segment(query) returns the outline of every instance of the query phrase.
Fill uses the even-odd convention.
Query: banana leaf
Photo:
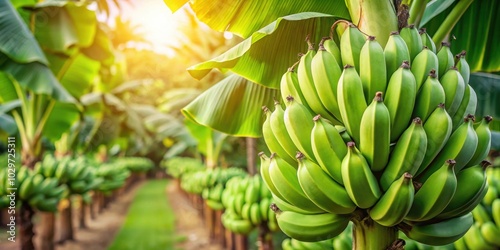
[[[108,66],[112,65],[114,61],[115,56],[114,49],[109,36],[104,30],[104,24],[99,23],[96,29],[96,33],[93,41],[91,45],[80,50],[82,52],[90,58],[97,61],[101,62],[101,64]]]
[[[264,105],[271,106],[273,103],[273,99],[278,99],[279,95],[278,91],[273,89],[267,88],[261,85],[253,83],[237,75],[234,74],[227,77],[203,93],[196,99],[183,109],[182,112],[187,118],[197,123],[228,134],[244,137],[259,137],[261,134],[261,129],[264,117],[261,107]]]
[[[189,73],[195,78],[200,79],[210,72],[214,68],[218,68],[224,71],[228,69],[241,76],[251,81],[265,86],[271,88],[279,88],[279,83],[283,73],[299,59],[297,55],[299,52],[306,53],[308,47],[305,41],[306,36],[310,36],[312,42],[317,44],[322,37],[329,36],[331,26],[336,20],[334,16],[318,13],[300,13],[280,18],[269,25],[256,32],[250,37],[221,55],[211,60],[195,65],[188,69]]]
[[[16,133],[17,131],[17,126],[13,118],[10,116],[9,115],[0,113],[0,131],[4,131],[7,135],[12,135]]]
[[[73,124],[77,122],[80,118],[80,110],[76,105],[72,103],[68,103],[56,102],[54,107],[48,118],[47,122],[44,127],[43,131],[43,135],[52,141],[56,141],[60,139],[63,133],[69,131]]]
[[[326,13],[341,19],[350,19],[349,12],[343,0],[333,0],[329,1],[319,0],[300,1],[290,0],[277,0],[257,1],[235,0],[200,0],[196,1],[180,0],[163,0],[173,13],[189,2],[191,7],[196,14],[199,20],[207,24],[211,28],[218,31],[230,31],[242,37],[247,38],[256,31],[276,20],[280,17],[302,12],[317,12]]]

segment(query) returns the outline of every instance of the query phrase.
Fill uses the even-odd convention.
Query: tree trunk
[[[247,170],[250,175],[254,175],[257,173],[256,166],[256,154],[257,156],[256,149],[256,139],[254,138],[247,137],[246,140],[247,163]]]
[[[20,207],[19,222],[19,230],[20,246],[21,250],[34,250],[33,238],[34,236],[33,226],[32,219],[35,213],[34,211],[29,204],[25,203]]]
[[[84,201],[83,197],[81,195],[80,199],[79,216],[79,228],[86,228],[86,210],[88,206],[87,205]]]
[[[257,238],[259,250],[273,250],[272,234],[271,233],[266,223],[261,223],[261,224],[258,229],[258,240]]]
[[[43,250],[51,250],[55,249],[54,241],[55,223],[55,213],[47,212],[40,212],[41,217],[40,228],[41,226],[40,235],[40,249]]]
[[[72,209],[71,200],[68,198],[69,199],[65,200],[66,206],[64,206],[60,212],[60,220],[59,229],[60,227],[59,234],[59,242],[61,243],[66,241],[67,240],[74,240],[73,231],[72,213]]]

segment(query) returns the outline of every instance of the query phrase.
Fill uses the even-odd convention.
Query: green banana
[[[325,37],[327,38],[323,38],[323,44],[324,48],[334,56],[337,62],[340,69],[342,69],[342,62],[341,53],[339,48],[335,41],[329,37]]]
[[[313,214],[324,213],[324,211],[323,210],[318,212],[319,211],[314,212],[308,211],[297,207],[284,200],[273,194],[272,202],[281,210],[284,211],[290,211],[303,214]],[[267,209],[270,210],[273,214],[272,215],[274,218],[274,213],[271,209]]]
[[[314,126],[311,132],[311,144],[314,155],[318,163],[324,171],[338,183],[343,185],[341,170],[341,166],[342,160],[347,153],[347,148],[342,138],[336,128],[318,115],[313,118],[314,122]]]
[[[348,26],[342,35],[340,39],[340,49],[342,61],[342,65],[350,65],[354,66],[357,72],[360,72],[360,53],[363,46],[365,42],[365,37],[355,25],[350,22]]]
[[[307,106],[307,103],[301,91],[300,90],[297,73],[296,73],[294,68],[290,67],[283,75],[280,82],[280,91],[283,102],[287,102],[286,101],[287,96],[293,96],[297,101],[298,102],[306,106]]]
[[[332,114],[334,119],[330,121],[336,124],[341,124],[341,117],[337,99],[337,89],[338,81],[342,73],[339,64],[333,55],[325,49],[322,43],[320,43],[318,51],[312,60],[311,67],[312,76],[317,93],[322,104],[327,110],[328,112]]]
[[[388,163],[390,150],[390,137],[391,133],[390,128],[390,115],[388,110],[383,101],[382,92],[377,92],[372,102],[366,109],[362,117],[360,127],[360,143],[359,150],[363,155],[373,171],[382,171]]]
[[[412,64],[413,66],[413,61],[416,56],[422,51],[423,43],[422,39],[417,29],[414,24],[411,24],[401,29],[400,34],[401,37],[405,42],[408,48],[409,53]]]
[[[298,150],[290,136],[287,131],[284,120],[284,111],[280,103],[276,101],[275,104],[275,110],[271,113],[270,120],[270,124],[271,130],[274,136],[286,153],[287,155],[293,159],[295,159],[295,155]],[[283,152],[275,152],[279,154],[283,154]]]
[[[486,158],[490,150],[491,146],[491,132],[489,128],[489,125],[493,118],[490,116],[485,116],[479,125],[475,130],[477,135],[478,141],[477,147],[474,154],[470,160],[466,165],[466,167],[473,166],[479,164],[482,160]]]
[[[474,114],[477,106],[477,97],[475,92],[471,86],[470,85],[466,85],[464,95],[460,104],[457,110],[452,118],[453,126],[453,130],[456,130],[463,122],[463,118],[468,114]]]
[[[370,167],[363,156],[355,146],[354,142],[347,142],[348,152],[342,162],[341,169],[345,188],[352,201],[360,208],[368,208],[374,205],[379,199],[381,195],[381,191],[376,178],[374,174],[371,172]]]
[[[385,63],[384,51],[381,45],[377,42],[373,36],[369,36],[362,48],[360,54],[360,69],[359,73],[360,77],[363,87],[366,103],[370,103],[373,96],[378,92],[386,92],[387,83],[386,62]]]
[[[480,225],[492,220],[492,219],[487,210],[482,204],[478,204],[472,211],[473,216],[475,221],[475,223]]]
[[[275,210],[278,224],[281,230],[288,236],[301,241],[310,242],[315,242],[332,238],[340,234],[347,226],[349,222],[349,217],[345,215],[339,215],[330,213],[314,214],[302,214],[290,211],[283,211]]]
[[[493,202],[493,201],[499,197],[499,192],[495,186],[493,184],[492,187],[488,189],[484,196],[483,201],[482,199],[482,204],[483,204],[488,207],[492,207],[491,206]]]
[[[426,28],[420,28],[419,31],[419,33],[421,37],[423,46],[425,46],[429,48],[433,53],[436,53],[436,46],[434,42],[427,32],[426,33]]]
[[[456,162],[453,160],[447,160],[444,165],[431,175],[422,185],[415,195],[413,204],[409,212],[406,217],[407,220],[416,221],[425,221],[433,218],[441,213],[449,203],[455,194],[457,187],[457,179],[455,175],[455,170],[454,170]]]
[[[469,65],[465,59],[466,53],[466,51],[462,51],[462,52],[457,55],[456,54],[457,61],[455,65],[455,66],[458,70],[462,76],[464,80],[465,84],[467,84],[469,83],[470,75],[470,67]]]
[[[269,168],[269,174],[272,181],[277,190],[284,200],[293,205],[307,211],[316,212],[325,211],[320,208],[311,201],[309,199],[300,186],[298,178],[296,169],[285,161],[281,159],[278,155],[274,154],[270,156],[271,162]]]
[[[403,220],[410,210],[414,197],[414,188],[412,180],[412,174],[405,172],[399,179],[392,183],[385,193],[381,197],[377,203],[369,210],[369,214],[372,219],[379,224],[387,227],[391,227],[396,225],[403,221]]]
[[[488,186],[485,175],[485,169],[491,164],[485,160],[481,165],[477,165],[460,171],[456,174],[457,178],[457,188],[455,193],[449,204],[446,207],[436,218],[441,219],[445,219],[465,214],[472,211],[475,206],[480,203],[485,195],[484,189],[488,190]]]
[[[425,244],[437,246],[444,245],[452,243],[462,237],[469,229],[474,223],[472,213],[468,213],[462,216],[430,223],[426,222],[417,223],[412,225],[408,228],[401,226],[400,228],[409,238]]]
[[[436,72],[432,69],[429,73],[428,77],[423,83],[418,94],[417,95],[415,103],[415,107],[413,111],[413,117],[420,117],[424,123],[430,115],[435,109],[438,104],[445,102],[445,95],[444,90],[437,78]]]
[[[349,135],[353,138],[355,142],[359,143],[360,133],[360,125],[362,116],[367,106],[365,100],[362,82],[354,67],[346,65],[339,80],[337,96],[342,120]]]
[[[283,134],[287,131],[280,131],[283,133],[278,134],[283,142],[281,145],[276,135],[272,129],[271,120],[271,112],[268,108],[264,106],[263,111],[265,112],[266,118],[264,122],[262,127],[263,137],[265,142],[271,153],[276,153],[280,155],[284,160],[291,164],[295,164],[295,159],[290,156],[287,152],[282,145],[286,145],[288,147],[292,147],[293,144],[289,145],[285,143],[285,138]]]
[[[413,60],[411,70],[416,80],[417,92],[419,91],[422,85],[426,80],[431,70],[434,70],[434,78],[439,77],[439,64],[437,56],[428,48],[424,47]]]
[[[454,58],[450,48],[450,44],[446,42],[441,42],[441,47],[437,54],[439,64],[439,68],[438,71],[440,75],[440,79],[454,64]]]
[[[451,67],[441,78],[440,81],[443,87],[445,94],[445,101],[446,109],[450,116],[453,117],[457,111],[464,97],[465,91],[465,87],[464,79],[455,67]]]
[[[419,167],[421,164],[427,148],[427,137],[421,121],[417,116],[413,121],[409,128],[402,134],[392,152],[388,163],[380,178],[380,185],[383,190],[387,190],[392,184],[396,180],[402,176],[406,172],[413,176],[417,172]]]
[[[427,147],[425,153],[425,155],[420,167],[415,175],[418,175],[424,171],[441,150],[448,140],[452,132],[452,122],[451,118],[448,114],[445,109],[444,103],[440,103],[431,114],[428,118],[424,124],[424,129],[426,133],[427,137]]]
[[[492,215],[493,221],[494,221],[496,225],[500,227],[500,198],[498,198],[493,201],[491,206],[492,210]]]
[[[260,152],[259,154],[260,160],[261,158],[260,172],[264,182],[268,188],[274,195],[278,196],[282,199],[284,199],[278,191],[271,179],[269,174],[270,160],[264,153],[265,152]]]
[[[312,128],[314,127],[312,114],[309,112],[305,106],[295,101],[293,97],[289,96],[287,99],[286,108],[284,114],[284,121],[287,132],[297,148],[306,155],[309,159],[313,159],[315,161],[314,155],[312,151],[311,140],[310,140]]]
[[[398,70],[398,69],[404,61],[410,62],[410,56],[408,48],[405,42],[398,32],[391,32],[391,35],[390,35],[384,50],[384,54],[386,63],[387,71],[387,79],[390,79],[394,72]]]
[[[421,182],[423,182],[434,172],[442,166],[447,159],[455,159],[456,163],[455,170],[457,172],[461,170],[470,160],[474,154],[478,143],[478,138],[473,126],[473,116],[469,116],[464,119],[465,121],[458,129],[453,132],[442,149],[428,166],[423,170],[418,173],[416,179]]]
[[[473,224],[464,236],[464,240],[467,246],[471,249],[492,250],[497,249],[495,246],[490,244],[486,242],[481,233],[480,226],[476,224]],[[496,237],[498,238],[498,234]]]
[[[391,142],[395,142],[408,126],[411,120],[411,116],[413,111],[416,97],[416,83],[415,78],[411,72],[408,61],[404,61],[400,68],[395,72],[390,79],[387,89],[386,96],[384,101],[389,111],[391,120]]]
[[[298,152],[297,157],[299,161],[299,167],[297,171],[298,180],[301,188],[310,200],[319,207],[328,212],[338,214],[350,214],[356,209],[356,205],[350,199],[346,189],[336,182],[322,170],[320,166],[304,157],[302,153]]]
[[[316,89],[315,84],[313,77],[313,73],[312,62],[315,56],[316,52],[312,44],[307,37],[307,42],[309,46],[308,52],[300,58],[297,70],[298,81],[300,89],[299,91],[302,93],[308,106],[317,114],[321,114],[322,116],[331,120],[335,119],[325,108],[321,102]]]
[[[500,228],[491,221],[488,221],[480,226],[480,229],[481,235],[487,243],[493,246],[500,247],[500,237],[499,239],[500,232]]]

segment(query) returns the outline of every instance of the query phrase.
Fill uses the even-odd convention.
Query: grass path
[[[167,180],[152,180],[143,184],[137,192],[135,197],[130,207],[124,223],[122,227],[109,248],[109,250],[145,250],[168,249],[173,249],[176,240],[175,229],[174,214],[167,200],[166,191]]]

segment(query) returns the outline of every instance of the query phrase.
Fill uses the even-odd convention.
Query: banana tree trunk
[[[385,227],[373,221],[370,217],[366,216],[359,220],[355,219],[353,221],[353,249],[392,249],[390,250],[404,249],[403,245],[398,240],[398,231],[396,227]]]
[[[34,250],[33,238],[34,238],[33,224],[32,219],[35,213],[33,209],[29,204],[25,203],[20,207],[19,222],[19,227],[20,249],[23,250]]]
[[[246,139],[246,143],[247,163],[247,170],[249,174],[253,176],[254,175],[257,173],[256,166],[256,161],[255,159],[257,154],[256,149],[256,139],[254,138],[247,137]]]
[[[40,213],[41,217],[40,228],[41,226],[40,235],[40,249],[43,250],[51,250],[55,249],[54,242],[55,220],[55,214],[50,212],[42,212]]]
[[[59,238],[58,242],[62,243],[68,240],[73,240],[74,238],[73,233],[72,212],[72,208],[71,201],[68,197],[68,199],[62,202],[66,203],[63,207],[60,212],[60,220],[59,227],[60,229]]]
[[[83,197],[81,195],[80,199],[79,216],[79,228],[86,228],[86,211],[88,206],[84,201]]]

